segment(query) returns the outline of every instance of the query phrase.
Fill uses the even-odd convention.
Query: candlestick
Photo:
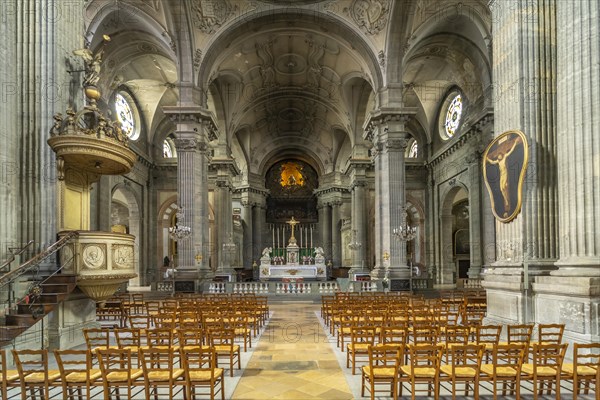
[[[311,250],[312,252],[313,244],[313,225],[311,225],[310,232],[311,233],[310,238],[310,244]]]
[[[271,224],[272,236],[272,247],[275,248],[275,233],[274,226],[275,225]]]
[[[299,232],[300,236],[300,248],[302,248],[303,236],[303,227],[300,226]]]
[[[275,228],[277,229],[277,248],[279,248],[280,242],[280,238],[279,227]]]

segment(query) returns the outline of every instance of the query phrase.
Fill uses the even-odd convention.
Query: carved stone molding
[[[345,9],[345,12],[349,14],[357,25],[366,33],[371,35],[375,35],[384,30],[388,22],[388,18],[390,11],[390,0],[353,0],[349,8]]]
[[[199,150],[199,144],[200,144],[199,140],[195,139],[187,138],[175,138],[174,141],[177,151],[192,151]],[[204,145],[206,145],[205,142]]]
[[[386,149],[389,151],[400,151],[404,152],[408,146],[409,142],[409,139],[388,139],[384,144]]]
[[[192,13],[194,26],[201,31],[208,34],[213,33],[221,27],[237,10],[237,5],[232,5],[231,0],[194,0],[192,4]]]

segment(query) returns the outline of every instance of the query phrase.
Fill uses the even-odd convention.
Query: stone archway
[[[134,260],[137,276],[129,280],[129,286],[139,286],[144,280],[141,273],[140,263],[141,257],[141,216],[139,206],[134,192],[127,185],[119,184],[113,188],[111,200],[111,214],[110,218],[111,224],[111,232],[127,233],[135,236],[135,245]]]
[[[468,253],[457,258],[455,246],[455,239],[458,232],[455,205],[460,203],[464,205],[468,208],[469,200],[469,195],[467,187],[457,182],[454,186],[449,189],[444,195],[440,212],[440,243],[441,265],[440,270],[436,279],[438,287],[443,288],[450,288],[455,287],[459,274],[459,260],[466,260],[470,262],[470,257]],[[468,246],[468,230],[466,235],[467,239],[466,245]]]

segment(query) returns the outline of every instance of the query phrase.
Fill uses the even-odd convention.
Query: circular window
[[[134,114],[134,111],[128,100],[121,93],[117,93],[115,97],[115,111],[116,111],[118,120],[121,124],[122,130],[127,136],[130,140],[134,140],[138,139],[139,135],[139,130],[136,125],[136,118]]]
[[[461,117],[463,110],[463,102],[461,94],[456,94],[454,97],[450,96],[448,98],[449,102],[446,113],[445,118],[443,121],[443,129],[441,135],[444,140],[449,140],[454,136],[458,129],[461,121]]]

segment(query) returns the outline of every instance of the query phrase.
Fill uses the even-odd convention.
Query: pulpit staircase
[[[65,264],[48,275],[40,275],[40,264],[47,258],[58,251],[72,239],[78,236],[78,231],[72,231],[67,234],[38,254],[34,256],[13,270],[9,270],[11,263],[15,260],[15,256],[20,256],[34,242],[31,241],[21,249],[11,249],[12,256],[0,266],[0,295],[2,296],[0,314],[0,348],[9,345],[13,340],[35,324],[52,311],[74,290],[77,284],[77,275],[61,273],[62,267],[73,261],[68,259]],[[21,282],[27,287],[22,297],[15,298],[15,287],[20,277],[25,278]]]

